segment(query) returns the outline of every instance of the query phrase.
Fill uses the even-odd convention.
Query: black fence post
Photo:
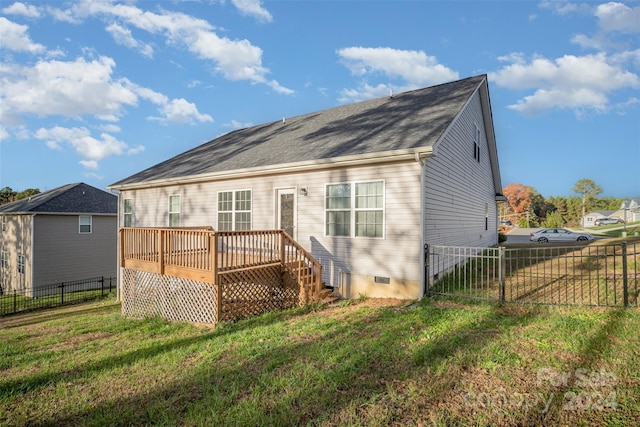
[[[628,307],[629,305],[628,279],[627,266],[627,242],[623,240],[622,245],[622,259],[623,281],[623,295],[624,307]]]
[[[500,303],[504,303],[506,299],[506,255],[505,257],[506,252],[505,249],[502,245],[499,249],[499,297]]]
[[[100,280],[101,282],[101,296],[104,296],[104,283],[105,279],[103,275]]]
[[[61,305],[65,304],[64,303],[64,282],[62,282],[60,286],[59,286],[61,290]]]
[[[14,289],[13,307],[13,313],[16,313],[17,311],[17,289]]]
[[[430,294],[430,289],[429,266],[429,246],[428,244],[424,244],[424,276],[425,288],[423,297],[424,296],[429,296]]]

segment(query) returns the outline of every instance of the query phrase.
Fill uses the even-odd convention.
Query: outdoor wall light
[[[308,195],[308,191],[307,187],[301,187],[299,191],[299,194],[302,196],[306,196]]]

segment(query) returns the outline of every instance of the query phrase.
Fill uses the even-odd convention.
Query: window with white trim
[[[480,162],[480,150],[481,134],[480,129],[476,124],[475,126],[474,146],[473,151],[474,159],[478,162]]]
[[[181,195],[170,195],[169,198],[169,227],[180,227],[181,205]]]
[[[9,264],[8,261],[8,252],[6,251],[2,251],[0,255],[0,267],[2,267],[4,269],[8,268]]]
[[[485,230],[488,230],[488,226],[489,212],[489,204],[487,203],[485,203]]]
[[[24,274],[25,272],[26,258],[24,254],[19,254],[18,257],[17,272],[20,274]]]
[[[92,217],[87,215],[83,215],[79,216],[79,233],[82,234],[90,234],[92,231]]]
[[[132,208],[133,200],[131,199],[124,199],[123,202],[123,223],[124,227],[132,227],[133,221],[133,212]]]
[[[5,231],[7,227],[7,215],[2,215],[2,231]]]
[[[251,230],[252,212],[252,190],[237,190],[233,191],[218,192],[218,225],[217,230],[222,231]]]
[[[325,235],[330,236],[363,237],[384,238],[384,181],[370,181],[365,182],[330,184],[326,185],[325,212]]]

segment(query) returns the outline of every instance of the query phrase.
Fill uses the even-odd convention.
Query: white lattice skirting
[[[137,318],[160,317],[175,321],[182,321],[215,325],[217,321],[216,285],[208,284],[191,280],[131,269],[122,268],[122,312],[124,316]]]

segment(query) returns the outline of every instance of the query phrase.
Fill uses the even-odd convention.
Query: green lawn
[[[589,227],[595,234],[615,238],[621,237],[624,230],[624,224],[609,224],[607,225]],[[626,224],[627,236],[632,237],[637,231],[640,235],[640,223],[636,222]]]
[[[119,305],[112,300],[0,318],[0,425],[102,426],[111,425],[219,426],[352,425],[380,426],[433,425],[537,426],[542,425],[633,425],[640,417],[640,311],[636,309],[611,309],[505,305],[432,299],[411,305],[392,300],[359,299],[336,307],[294,309],[221,325],[212,329],[154,319],[138,320],[122,318]]]

